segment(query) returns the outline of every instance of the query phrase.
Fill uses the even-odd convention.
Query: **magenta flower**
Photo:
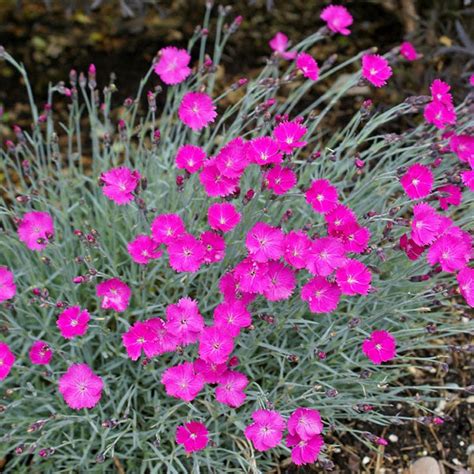
[[[293,435],[289,434],[287,437],[287,447],[293,447],[291,454],[291,458],[294,464],[299,466],[302,465],[311,464],[315,463],[324,444],[322,436],[316,435],[306,440],[301,439],[297,434]]]
[[[34,212],[29,212],[24,215],[18,227],[18,231],[19,239],[26,244],[26,246],[32,250],[40,251],[47,247],[48,242],[54,235],[54,224],[51,215],[45,212],[32,211]]]
[[[465,162],[470,164],[471,168],[474,168],[474,136],[466,135],[453,135],[450,139],[450,147],[453,152],[457,155],[460,161]]]
[[[290,435],[296,435],[303,440],[308,440],[317,435],[322,433],[323,427],[319,411],[313,409],[303,408],[301,407],[294,411],[288,420],[288,431]]]
[[[0,266],[0,303],[4,301],[8,300],[14,297],[16,293],[16,286],[14,282],[14,276],[12,272],[8,268],[4,266]]]
[[[166,330],[165,323],[161,318],[152,318],[145,321],[146,324],[151,337],[150,340],[150,344],[146,341],[143,347],[145,354],[149,357],[151,357],[176,350],[178,344],[175,338]]]
[[[344,6],[334,5],[329,5],[321,12],[320,18],[327,23],[327,27],[332,31],[346,36],[350,34],[350,30],[348,28],[353,22],[353,18],[349,12]]]
[[[246,247],[251,258],[257,262],[265,262],[269,260],[277,260],[283,255],[284,247],[284,233],[278,228],[274,227],[262,222],[257,222],[248,233],[246,239]]]
[[[463,183],[470,191],[474,192],[474,170],[470,171],[464,171],[460,173],[461,178]]]
[[[234,205],[230,203],[214,203],[209,207],[208,212],[208,221],[211,228],[217,230],[221,231],[225,233],[230,231],[236,227],[239,223],[241,219],[241,214],[236,210]]]
[[[205,361],[201,359],[196,359],[194,362],[194,368],[195,372],[203,376],[205,383],[216,384],[220,381],[222,376],[228,371],[227,363],[218,364],[210,363]]]
[[[401,44],[400,49],[400,53],[403,57],[409,61],[415,61],[419,57],[417,52],[412,43],[406,41]]]
[[[316,276],[303,286],[301,290],[301,299],[307,302],[312,313],[329,313],[333,311],[337,308],[340,299],[341,291],[337,285],[333,283],[329,283],[324,277]]]
[[[346,206],[342,204],[336,204],[336,206],[330,211],[325,214],[325,220],[328,226],[328,234],[332,236],[337,236],[344,232],[344,228],[345,229],[357,223],[356,215],[351,209]]]
[[[291,231],[285,235],[284,244],[284,254],[283,256],[286,262],[298,270],[306,267],[307,260],[307,256],[310,250],[312,242],[310,238],[301,230]]]
[[[222,276],[219,282],[219,290],[222,294],[226,302],[239,301],[247,305],[255,299],[256,296],[257,295],[245,292],[240,286],[240,281],[233,272],[228,272]]]
[[[202,450],[208,445],[209,440],[208,435],[208,431],[204,424],[195,421],[191,421],[177,427],[176,434],[176,443],[183,445],[186,452],[190,453]]]
[[[312,80],[315,81],[319,78],[319,68],[317,63],[314,58],[310,55],[304,52],[299,54],[296,60],[296,66],[298,70],[302,72],[303,76]]]
[[[441,232],[441,227],[442,223],[441,216],[430,205],[423,203],[421,203],[414,206],[413,211],[414,216],[411,223],[411,237],[415,243],[421,247],[431,244]]]
[[[175,214],[161,214],[154,219],[151,225],[151,229],[153,240],[160,244],[163,243],[167,245],[175,241],[177,237],[180,237],[185,234],[186,230],[183,221],[179,215]]]
[[[277,32],[275,36],[268,42],[272,50],[279,56],[285,59],[290,60],[296,58],[296,51],[286,51],[289,45],[289,41],[287,36],[281,32]]]
[[[234,347],[234,342],[232,336],[224,331],[222,327],[211,326],[206,328],[202,331],[199,343],[199,357],[205,361],[210,363],[221,364],[227,361]]]
[[[169,264],[176,272],[196,272],[200,267],[204,261],[204,257],[206,252],[203,243],[190,234],[184,234],[168,244]]]
[[[417,245],[415,241],[407,236],[408,235],[404,234],[400,237],[399,244],[400,248],[404,251],[409,259],[414,261],[418,259],[425,250],[425,247]]]
[[[50,346],[44,341],[39,340],[34,342],[31,347],[29,353],[29,357],[32,364],[37,365],[48,365],[53,355],[53,352]]]
[[[248,142],[246,148],[247,156],[249,161],[258,165],[263,166],[270,164],[279,164],[284,160],[280,150],[278,142],[269,137],[257,137]]]
[[[71,339],[75,337],[84,335],[87,331],[90,318],[89,312],[86,310],[81,310],[80,306],[73,306],[63,311],[59,316],[56,322],[62,336],[67,339]]]
[[[193,343],[197,341],[204,327],[204,320],[199,311],[198,305],[196,301],[188,297],[182,298],[175,304],[167,305],[166,314],[167,321],[165,325],[168,332],[176,339],[179,344],[184,346]]]
[[[0,380],[5,379],[9,373],[15,361],[15,357],[6,343],[0,341]]]
[[[307,131],[306,127],[295,121],[283,121],[274,129],[273,134],[274,139],[277,141],[281,151],[287,153],[291,153],[294,149],[303,147],[308,143],[305,141],[300,141]]]
[[[222,236],[212,231],[206,231],[201,234],[200,239],[205,249],[205,253],[204,257],[203,262],[207,264],[211,264],[222,260],[225,256],[225,251],[226,247],[225,240]]]
[[[219,384],[216,388],[216,400],[233,408],[238,408],[244,403],[246,396],[244,390],[248,384],[248,379],[244,374],[234,371],[228,371],[219,379]]]
[[[457,275],[457,280],[459,285],[459,289],[461,294],[464,298],[469,306],[474,307],[474,268],[464,267]]]
[[[178,112],[179,117],[182,122],[193,130],[200,130],[205,127],[210,123],[214,122],[217,115],[216,111],[216,107],[213,103],[212,98],[207,94],[199,92],[187,92],[184,96],[179,107]]]
[[[451,86],[439,79],[435,79],[430,86],[430,90],[433,101],[441,103],[447,106],[452,106],[453,102],[452,96],[450,92]]]
[[[251,293],[258,293],[263,294],[270,285],[270,278],[268,274],[268,263],[260,263],[255,261],[251,258],[246,258],[237,265],[234,270],[234,275],[239,284],[239,288],[244,292]]]
[[[188,144],[180,147],[176,156],[176,165],[178,169],[184,169],[188,172],[192,174],[197,172],[201,169],[204,162],[206,158],[206,154],[203,149],[197,146]]]
[[[130,203],[134,198],[133,193],[139,184],[141,177],[138,171],[133,171],[126,167],[118,167],[101,174],[100,179],[104,185],[102,189],[103,193],[105,196],[119,205],[124,205]]]
[[[449,185],[442,186],[437,189],[438,193],[442,193],[438,197],[439,204],[442,210],[447,210],[450,205],[457,206],[461,204],[462,198],[462,193],[461,188],[455,185],[451,185],[447,184]]]
[[[353,295],[357,294],[366,295],[369,291],[372,275],[370,271],[363,263],[353,259],[347,259],[345,264],[336,271],[336,281],[343,295]]]
[[[369,339],[364,340],[362,347],[364,353],[374,364],[378,365],[382,363],[393,359],[396,355],[396,340],[389,332],[380,330],[372,332]]]
[[[264,182],[266,182],[267,187],[272,190],[275,194],[279,195],[283,195],[295,186],[297,182],[297,177],[294,171],[289,168],[280,166],[281,165],[276,165],[264,175]]]
[[[238,137],[231,141],[221,149],[213,161],[221,173],[228,178],[239,179],[249,163],[249,160],[247,150],[247,145],[242,138]]]
[[[130,359],[135,361],[141,356],[142,350],[147,357],[151,358],[162,353],[162,346],[157,336],[155,327],[147,321],[142,322],[138,321],[131,326],[127,332],[122,335],[122,342]]]
[[[409,167],[407,171],[402,177],[400,181],[407,195],[412,199],[419,199],[428,196],[431,192],[433,186],[434,180],[432,172],[427,166],[420,164],[414,164]]]
[[[438,238],[430,247],[427,254],[427,260],[429,264],[433,266],[438,263],[440,264],[442,270],[446,272],[453,273],[464,268],[470,260],[472,251],[470,240],[470,236],[466,239],[449,231],[445,234]]]
[[[338,190],[325,179],[320,179],[312,182],[310,187],[305,194],[307,202],[312,206],[315,212],[325,214],[334,210],[338,202]]]
[[[345,246],[339,239],[332,237],[324,237],[312,241],[311,247],[306,258],[306,267],[308,271],[314,275],[317,275],[325,277],[331,274],[335,270],[345,263],[346,259],[345,254]]]
[[[133,261],[141,265],[145,265],[149,263],[151,259],[156,259],[162,256],[162,251],[158,249],[159,244],[149,236],[142,234],[140,234],[131,242],[127,244],[127,249]]]
[[[270,280],[268,287],[263,292],[264,296],[270,301],[287,300],[292,294],[296,285],[296,278],[294,272],[290,268],[286,267],[283,263],[275,261],[268,262],[268,276]]]
[[[379,55],[375,54],[367,54],[362,57],[362,76],[376,87],[381,87],[386,85],[387,81],[392,75],[392,70],[387,60],[383,57]]]
[[[92,408],[97,405],[101,397],[104,384],[101,377],[97,376],[87,364],[73,364],[68,369],[66,373],[59,378],[59,390],[68,406],[73,409],[78,410],[85,408]]]
[[[345,248],[345,251],[359,254],[364,252],[366,250],[371,237],[371,234],[368,228],[360,226],[360,225],[354,222],[350,222],[341,228],[339,237],[343,243]]]
[[[239,335],[241,329],[250,326],[252,322],[251,315],[247,309],[246,305],[243,302],[236,300],[229,302],[225,301],[217,306],[214,310],[214,325],[222,329],[222,332],[226,333],[230,336],[235,337]]]
[[[96,293],[99,298],[102,298],[101,304],[101,308],[106,309],[112,309],[117,312],[124,312],[128,307],[131,297],[131,290],[128,285],[119,279],[115,278],[112,278],[97,285],[96,289]]]
[[[160,50],[159,55],[159,61],[155,64],[154,71],[165,84],[172,85],[178,84],[182,82],[191,74],[191,70],[188,65],[190,64],[191,57],[185,49],[179,49],[175,47],[167,47]]]
[[[245,437],[252,442],[256,450],[263,452],[275,447],[281,443],[283,431],[285,428],[285,421],[281,415],[277,411],[269,410],[255,410],[252,415],[254,422],[245,428]]]
[[[448,125],[454,125],[456,122],[456,112],[454,106],[450,105],[446,105],[441,102],[437,101],[433,101],[426,105],[424,112],[424,117],[427,122],[432,124],[439,129],[442,129]]]
[[[210,197],[224,197],[234,193],[237,188],[239,183],[239,177],[231,178],[224,175],[219,169],[214,160],[209,160],[204,163],[204,167],[199,176],[200,181],[206,193]]]
[[[187,362],[171,367],[165,370],[161,378],[161,381],[165,386],[166,393],[172,397],[181,399],[187,402],[192,401],[202,389],[204,386],[204,378],[195,372],[193,364],[190,362]]]

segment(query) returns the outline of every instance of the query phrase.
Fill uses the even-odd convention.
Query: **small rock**
[[[443,474],[444,470],[435,458],[428,456],[417,459],[414,463],[412,463],[409,470],[409,474]]]
[[[393,443],[397,442],[398,440],[398,436],[394,434],[390,434],[388,437],[389,440]]]
[[[370,458],[367,456],[365,456],[362,460],[362,464],[365,465],[366,465],[370,462]]]

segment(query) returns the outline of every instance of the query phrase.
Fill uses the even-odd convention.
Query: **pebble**
[[[394,443],[398,441],[398,436],[394,434],[390,434],[388,437],[389,440]]]
[[[432,457],[426,456],[419,459],[412,463],[409,469],[409,474],[442,474],[440,466],[436,459]]]
[[[366,465],[370,462],[370,458],[367,456],[365,456],[362,460],[362,464],[365,465]]]

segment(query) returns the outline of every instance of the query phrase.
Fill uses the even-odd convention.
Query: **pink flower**
[[[450,147],[453,152],[457,155],[460,161],[464,162],[469,163],[472,168],[474,168],[474,136],[466,135],[453,135],[450,139]]]
[[[340,231],[340,235],[338,235],[344,245],[346,252],[358,253],[359,254],[364,252],[367,248],[368,244],[370,240],[371,234],[368,228],[362,227],[358,224],[354,222],[351,222],[341,227]]]
[[[216,110],[216,106],[214,105],[211,97],[205,93],[197,92],[187,92],[184,96],[179,107],[178,112],[179,117],[182,122],[193,130],[200,130],[205,127],[210,123],[214,122],[217,115]]]
[[[328,313],[333,311],[337,308],[340,298],[341,292],[339,288],[336,284],[328,282],[324,277],[316,276],[303,286],[301,290],[301,300],[308,302],[311,312],[316,313]]]
[[[200,267],[203,262],[206,251],[202,242],[198,240],[193,236],[189,234],[183,234],[168,245],[169,262],[171,267],[178,272],[196,272]]]
[[[73,409],[77,410],[85,408],[92,408],[97,405],[101,397],[103,386],[103,382],[101,378],[95,374],[87,364],[73,364],[68,369],[66,373],[59,378],[59,390],[68,406]]]
[[[159,55],[159,61],[155,64],[154,71],[161,79],[165,84],[172,85],[178,84],[182,82],[191,74],[191,70],[188,66],[190,62],[191,57],[185,49],[179,49],[175,47],[167,47],[160,50]]]
[[[205,361],[217,364],[221,364],[226,362],[234,347],[234,342],[232,337],[224,331],[222,327],[211,326],[204,329],[202,332],[199,343],[199,357]]]
[[[219,384],[216,388],[216,398],[219,402],[234,408],[238,408],[244,403],[246,396],[244,390],[248,384],[248,379],[244,374],[234,371],[228,371],[219,379]]]
[[[307,440],[301,439],[297,434],[293,435],[289,434],[287,438],[287,447],[293,447],[291,454],[291,458],[294,464],[301,465],[312,464],[317,461],[320,452],[324,444],[322,436],[316,435]]]
[[[281,415],[277,412],[272,410],[255,410],[252,415],[254,422],[245,428],[245,437],[252,442],[256,450],[263,452],[275,447],[281,442],[283,431],[285,427],[285,421]]]
[[[170,396],[181,399],[187,402],[192,401],[202,389],[204,386],[204,379],[201,374],[196,374],[193,364],[190,362],[186,362],[166,369],[162,375],[161,381],[165,386],[166,393]]]
[[[305,194],[307,202],[312,206],[315,212],[325,214],[335,209],[335,208],[338,203],[338,192],[336,188],[330,184],[328,180],[324,179],[320,179],[312,182],[310,187]]]
[[[306,127],[295,121],[283,121],[274,129],[273,134],[274,139],[277,141],[281,151],[287,153],[291,153],[294,149],[303,147],[308,143],[305,141],[299,141],[307,131]]]
[[[169,244],[175,241],[176,238],[184,235],[186,231],[185,226],[180,216],[176,214],[161,214],[154,219],[151,225],[151,230],[153,238],[157,243]]]
[[[456,123],[456,111],[452,105],[446,105],[441,102],[433,101],[426,105],[424,112],[424,117],[427,122],[432,124],[439,129],[443,128],[447,125],[452,125]]]
[[[468,187],[470,191],[474,192],[474,170],[472,171],[465,171],[460,173],[463,184]]]
[[[471,74],[469,78],[469,84],[472,86],[474,86],[474,74]]]
[[[458,271],[465,267],[469,261],[471,256],[471,245],[461,236],[456,235],[449,231],[437,239],[431,246],[427,254],[427,260],[429,264],[433,266],[437,263],[439,263],[443,271],[451,273]]]
[[[353,22],[353,18],[350,14],[348,10],[343,6],[335,5],[329,5],[321,12],[320,18],[327,23],[327,27],[332,31],[346,36],[350,34],[350,30],[348,28]]]
[[[200,170],[206,158],[206,154],[203,149],[197,146],[188,144],[180,147],[176,156],[176,165],[178,169],[184,169],[190,173],[195,173]]]
[[[112,278],[97,285],[96,289],[96,293],[98,297],[102,298],[101,308],[106,309],[112,309],[117,312],[124,312],[128,307],[131,296],[131,290],[128,285],[119,279],[115,278]]]
[[[315,81],[319,78],[319,68],[317,63],[312,56],[304,52],[299,54],[296,60],[296,67],[302,72],[303,76],[312,80]]]
[[[310,250],[312,244],[311,239],[302,231],[298,230],[289,232],[285,237],[284,242],[284,254],[283,256],[286,262],[298,270],[306,267],[307,260],[307,256]]]
[[[308,440],[317,435],[322,433],[323,427],[320,414],[318,410],[310,409],[301,407],[294,411],[288,420],[288,431],[290,435],[296,435],[303,440]]]
[[[414,61],[418,58],[418,54],[412,43],[406,41],[401,44],[400,49],[400,53],[403,57],[409,61]]]
[[[202,450],[208,445],[209,440],[208,435],[208,431],[204,424],[195,421],[191,421],[183,425],[178,426],[176,432],[176,443],[183,445],[186,452],[190,453]]]
[[[224,175],[219,169],[213,160],[208,160],[204,165],[204,167],[199,176],[200,181],[206,193],[210,197],[225,197],[235,192],[239,182],[239,177],[231,178]]]
[[[330,211],[325,214],[325,220],[328,226],[328,234],[332,236],[337,236],[344,232],[344,228],[345,229],[357,223],[356,215],[351,209],[346,206],[342,204],[336,204],[336,206]]]
[[[156,336],[155,327],[147,321],[142,322],[138,321],[131,326],[127,332],[122,335],[122,342],[130,359],[135,360],[141,357],[142,349],[146,356],[150,358],[162,353],[162,348]]]
[[[63,311],[59,316],[56,323],[62,336],[67,339],[71,339],[75,337],[84,335],[87,331],[90,318],[89,312],[86,310],[81,310],[80,306],[73,306]]]
[[[149,263],[151,259],[156,259],[162,256],[162,251],[158,249],[159,244],[149,236],[142,234],[140,234],[131,242],[127,244],[127,249],[133,261],[141,265],[145,265]]]
[[[236,276],[235,276],[234,272],[228,272],[222,276],[219,282],[219,291],[223,294],[225,301],[229,302],[236,301],[240,301],[246,305],[247,305],[255,299],[256,295],[243,291],[240,287],[240,283]]]
[[[459,186],[451,185],[446,185],[438,188],[437,191],[442,194],[438,196],[439,204],[442,210],[447,210],[450,205],[457,206],[461,204],[462,198],[462,192]]]
[[[264,180],[269,189],[271,189],[275,194],[279,195],[283,195],[295,186],[297,182],[297,177],[295,173],[289,168],[276,165],[269,171],[264,175]]]
[[[268,286],[263,293],[266,298],[270,301],[276,301],[288,299],[293,292],[296,285],[296,278],[293,271],[282,263],[275,261],[268,262],[268,275],[270,282]]]
[[[15,357],[6,343],[0,341],[0,380],[5,379],[9,373],[15,361]]]
[[[242,138],[238,137],[231,141],[221,149],[213,161],[221,173],[228,178],[240,178],[249,163],[247,149],[247,145]]]
[[[0,266],[0,303],[4,301],[8,300],[14,297],[16,293],[16,286],[14,282],[14,276],[12,272],[8,268],[4,266]]]
[[[230,231],[236,227],[239,223],[241,219],[241,214],[236,210],[234,205],[230,203],[214,203],[209,207],[208,212],[208,220],[210,227],[216,230],[219,230],[225,233]]]
[[[396,356],[396,340],[388,331],[378,330],[372,332],[369,339],[364,340],[362,347],[364,353],[374,364],[378,365],[392,359]]]
[[[152,318],[145,321],[149,334],[149,340],[147,340],[143,346],[145,353],[148,357],[153,357],[167,352],[171,352],[176,349],[178,344],[176,338],[168,332],[165,326],[165,322],[160,318]]]
[[[407,195],[412,199],[419,199],[428,196],[431,192],[434,181],[433,174],[429,168],[420,164],[414,164],[408,168],[407,172],[403,176],[400,181]]]
[[[336,281],[343,294],[348,295],[353,295],[357,294],[366,295],[370,287],[372,276],[369,270],[363,263],[353,259],[347,259],[346,263],[336,271]]]
[[[194,362],[194,369],[195,373],[202,375],[204,379],[205,383],[214,384],[219,383],[222,377],[228,370],[227,363],[217,364],[207,362],[202,359],[196,359]]]
[[[400,238],[399,244],[400,248],[404,251],[409,259],[414,261],[418,259],[424,251],[426,247],[417,245],[414,240],[410,238],[404,233]]]
[[[201,234],[200,239],[205,249],[204,263],[211,264],[222,260],[225,256],[225,252],[226,246],[224,238],[216,233],[212,231],[206,231]]]
[[[284,33],[278,32],[269,42],[271,49],[279,56],[285,59],[293,59],[297,55],[296,51],[286,51],[288,47],[289,42],[288,38]]]
[[[258,165],[262,166],[270,164],[277,164],[281,163],[283,159],[282,155],[279,151],[280,149],[278,143],[270,137],[257,137],[248,142],[246,147],[247,155],[249,161]]]
[[[222,329],[222,331],[226,333],[230,336],[235,337],[239,335],[241,329],[250,326],[252,322],[251,315],[247,309],[246,305],[243,302],[236,300],[228,302],[225,301],[217,306],[214,311],[214,325]]]
[[[415,243],[421,247],[431,244],[441,232],[441,225],[442,223],[441,218],[432,207],[424,203],[421,203],[414,206],[413,211],[414,216],[411,223],[411,237]]]
[[[265,262],[269,260],[277,260],[283,255],[284,247],[284,233],[278,228],[274,227],[262,222],[257,222],[254,226],[248,233],[246,239],[246,247],[252,259],[257,262]]]
[[[432,94],[432,101],[439,102],[447,106],[452,106],[453,101],[452,100],[452,96],[450,92],[449,92],[451,88],[449,84],[446,83],[439,79],[435,79],[430,86],[431,96]]]
[[[182,298],[175,304],[167,305],[166,314],[167,321],[165,325],[168,332],[176,339],[179,344],[184,346],[193,343],[197,341],[204,327],[204,320],[199,311],[199,309],[196,301],[188,297]]]
[[[270,284],[270,278],[268,274],[268,263],[260,263],[255,261],[250,258],[246,258],[237,265],[234,270],[234,275],[239,284],[239,288],[244,292],[251,293],[258,293],[263,294]]]
[[[326,277],[346,262],[345,251],[345,247],[339,239],[332,237],[325,237],[314,240],[312,243],[310,250],[307,255],[306,260],[306,267],[311,274]]]
[[[390,66],[388,61],[383,57],[379,55],[375,54],[367,54],[362,57],[362,76],[376,87],[381,87],[386,85],[387,81],[392,75],[392,70]]]
[[[43,341],[39,340],[34,342],[31,347],[29,353],[29,357],[32,364],[37,365],[48,365],[53,355],[53,352],[49,345]]]
[[[26,246],[32,250],[40,251],[47,247],[48,242],[54,235],[54,224],[51,215],[45,212],[32,211],[34,212],[29,212],[24,215],[18,227],[18,231],[19,239],[26,244]]]
[[[474,307],[474,268],[464,267],[457,275],[457,280],[459,285],[459,289],[461,294],[464,298],[469,306]]]
[[[134,198],[133,193],[139,184],[141,177],[138,171],[133,171],[126,167],[118,167],[101,174],[100,179],[104,184],[102,191],[105,196],[119,205],[129,204]]]

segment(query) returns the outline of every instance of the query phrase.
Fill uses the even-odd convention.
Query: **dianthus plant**
[[[71,71],[69,82],[50,86],[44,109],[38,110],[25,70],[3,49],[0,55],[24,80],[31,103],[32,127],[16,127],[1,151],[2,181],[0,276],[2,330],[0,338],[1,419],[1,453],[14,469],[94,472],[120,465],[128,472],[266,472],[289,460],[297,465],[330,462],[337,436],[348,432],[373,448],[388,442],[380,436],[384,426],[407,423],[416,407],[424,423],[443,423],[443,414],[432,412],[441,388],[407,383],[408,368],[447,369],[450,337],[472,329],[466,314],[474,302],[471,236],[474,151],[472,96],[456,104],[446,82],[435,78],[422,97],[410,97],[396,106],[384,104],[373,91],[390,83],[402,63],[419,57],[410,43],[380,56],[369,50],[344,61],[321,57],[317,44],[351,32],[352,16],[345,7],[334,5],[322,10],[320,30],[294,46],[282,32],[269,39],[269,59],[257,77],[240,79],[226,88],[215,81],[225,43],[243,20],[239,17],[226,24],[227,9],[219,9],[215,35],[208,31],[211,9],[209,2],[202,28],[197,29],[186,50],[171,45],[160,50],[135,97],[113,107],[114,82],[99,90],[93,65],[85,75]],[[355,86],[363,86],[371,98],[353,99],[354,117],[335,128],[326,124]],[[442,389],[465,390],[454,383]]]

